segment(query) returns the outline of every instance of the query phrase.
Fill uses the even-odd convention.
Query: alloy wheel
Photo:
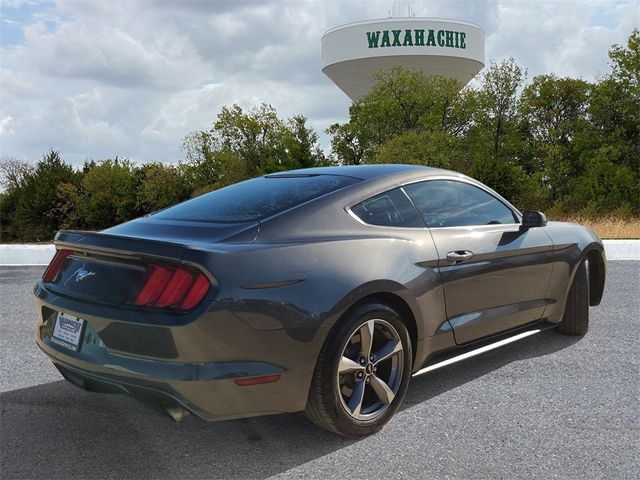
[[[372,420],[384,414],[394,400],[402,382],[404,363],[404,356],[402,343],[399,333],[389,322],[381,319],[369,319],[353,331],[346,343],[339,362],[336,377],[338,390],[342,405],[347,413],[354,418],[361,421]]]

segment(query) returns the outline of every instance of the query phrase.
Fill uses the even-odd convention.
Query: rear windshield
[[[283,211],[354,183],[360,180],[350,177],[330,175],[306,175],[280,174],[256,178],[229,186],[203,195],[176,205],[154,214],[152,218],[172,220],[213,222],[218,223],[233,223],[259,220]]]

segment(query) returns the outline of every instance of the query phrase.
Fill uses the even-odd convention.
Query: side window
[[[450,180],[433,180],[413,184],[405,186],[404,189],[416,206],[429,227],[446,227],[517,223],[517,219],[509,208],[491,194],[475,186],[466,183]]]
[[[396,188],[365,200],[352,207],[351,211],[364,222],[370,225],[398,227],[426,227],[420,216],[405,194],[400,188]]]

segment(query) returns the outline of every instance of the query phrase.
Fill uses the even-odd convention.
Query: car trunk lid
[[[216,243],[249,232],[247,237],[256,236],[250,231],[258,225],[239,224],[227,225],[179,225],[185,222],[161,222],[141,219],[98,232],[63,230],[57,234],[54,242],[59,252],[51,265],[57,262],[55,276],[43,279],[48,288],[60,294],[89,301],[113,305],[129,304],[133,306],[140,300],[136,298],[159,265],[167,269],[167,275],[171,275],[180,270],[185,281],[195,283],[201,273],[209,279],[209,283],[214,283],[212,274],[204,268],[198,258],[206,254],[206,250],[215,248]],[[189,296],[185,289],[184,298]]]

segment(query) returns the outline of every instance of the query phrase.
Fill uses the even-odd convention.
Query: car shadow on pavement
[[[88,393],[63,381],[0,393],[0,462],[3,478],[190,478],[264,478],[293,468],[363,440],[345,439],[313,427],[300,413],[209,423],[190,416],[178,424],[124,395]],[[470,381],[476,380],[511,362],[547,355],[572,345],[577,339],[545,332],[475,358],[458,363],[413,379],[402,410],[424,402]]]
[[[548,355],[568,347],[581,340],[581,337],[560,335],[551,329],[485,353],[413,378],[400,410],[408,408],[415,404],[421,403],[466,383],[475,380],[512,362]]]

